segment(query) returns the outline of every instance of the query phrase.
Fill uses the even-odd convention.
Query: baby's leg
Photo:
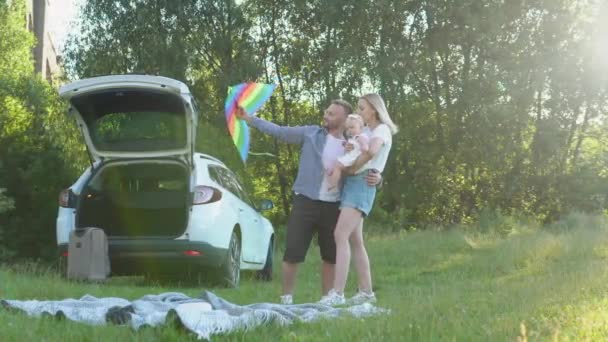
[[[339,183],[340,179],[342,175],[342,170],[344,169],[344,165],[343,165],[339,162],[338,162],[332,171],[328,178],[329,185],[327,190],[331,190],[337,187]]]

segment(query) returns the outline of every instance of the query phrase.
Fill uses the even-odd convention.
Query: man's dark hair
[[[340,99],[335,99],[331,101],[331,104],[339,105],[340,106],[345,110],[345,114],[348,115],[352,113],[353,113],[353,109],[352,105],[348,102],[344,100]]]

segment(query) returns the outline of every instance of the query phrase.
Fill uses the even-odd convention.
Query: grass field
[[[481,233],[467,227],[442,231],[421,231],[368,237],[367,241],[379,306],[392,309],[391,315],[364,319],[347,318],[310,324],[298,323],[288,327],[268,326],[251,331],[219,336],[213,340],[256,341],[315,341],[319,340],[348,341],[371,340],[454,341],[513,341],[519,338],[534,340],[608,340],[608,225],[603,217],[579,215],[571,215],[563,221],[543,229],[521,225],[512,227],[509,234],[490,232]],[[200,294],[202,287],[147,283],[141,278],[116,278],[104,285],[70,283],[43,267],[22,265],[0,268],[0,299],[54,299],[77,298],[85,294],[97,296],[115,296],[131,299],[167,291],[179,291],[194,297]],[[32,319],[25,316],[0,310],[1,341],[162,341],[195,339],[191,336],[170,326],[133,331],[128,327],[114,326],[96,327],[48,318]],[[244,304],[278,300],[280,271],[277,266],[273,283],[262,283],[245,276],[239,289],[208,288],[213,292],[235,303]],[[299,275],[295,302],[308,302],[319,300],[318,250],[312,249]],[[351,296],[356,286],[352,272],[349,287]]]

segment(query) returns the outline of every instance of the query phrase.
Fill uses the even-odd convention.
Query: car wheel
[[[236,232],[233,232],[230,240],[227,258],[223,266],[223,274],[222,276],[223,284],[228,287],[237,287],[239,283],[240,279],[241,244],[240,240]]]
[[[268,249],[267,254],[266,262],[263,269],[257,272],[257,279],[264,281],[272,281],[273,266],[274,242],[272,238],[271,238]]]

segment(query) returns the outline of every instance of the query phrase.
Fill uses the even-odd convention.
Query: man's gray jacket
[[[319,200],[320,191],[325,172],[322,160],[322,153],[327,140],[328,130],[318,125],[286,127],[281,126],[253,116],[249,124],[264,133],[268,134],[288,143],[301,145],[299,165],[297,177],[293,186],[293,191],[314,200]]]

